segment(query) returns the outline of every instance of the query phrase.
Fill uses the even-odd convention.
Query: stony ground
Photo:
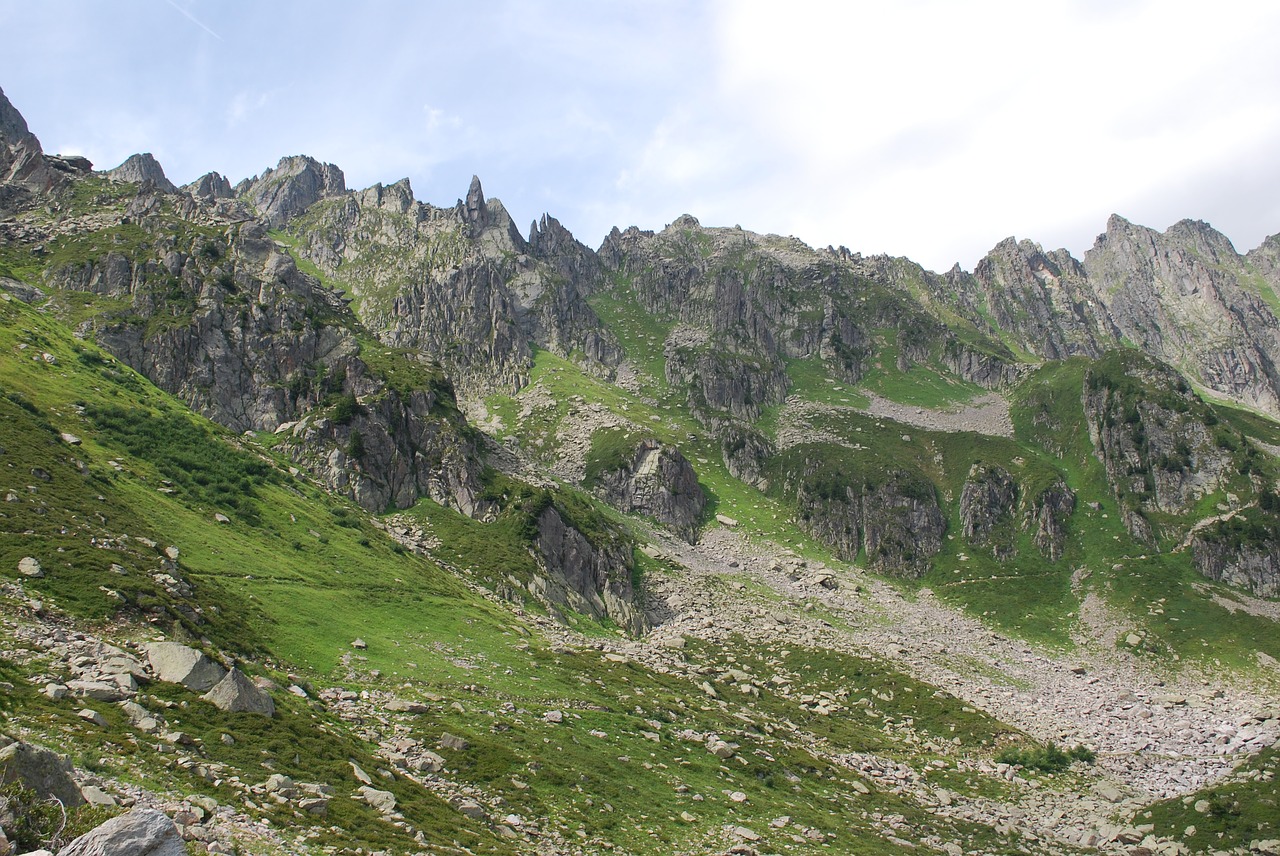
[[[1162,673],[1105,642],[1115,634],[1097,633],[1110,619],[1087,597],[1078,646],[1069,653],[1041,650],[993,632],[981,623],[938,602],[927,589],[910,599],[870,575],[808,563],[778,549],[751,544],[724,527],[706,533],[696,547],[672,541],[662,549],[690,573],[652,581],[649,593],[670,615],[649,639],[620,646],[627,654],[668,662],[673,658],[667,643],[682,636],[714,641],[735,635],[825,647],[884,658],[910,674],[946,690],[1039,739],[1094,747],[1098,756],[1086,794],[1054,790],[993,763],[974,763],[973,771],[1013,781],[1018,800],[1004,803],[935,794],[916,774],[905,775],[899,784],[939,811],[987,823],[1029,825],[1040,837],[1121,852],[1145,836],[1132,814],[1147,801],[1187,793],[1225,776],[1244,758],[1280,739],[1280,706],[1275,686],[1224,685],[1207,675]],[[863,768],[876,767],[876,759],[854,759]],[[767,599],[743,595],[760,590],[772,593]]]

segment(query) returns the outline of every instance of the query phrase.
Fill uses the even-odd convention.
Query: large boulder
[[[67,808],[84,804],[84,798],[71,775],[73,768],[69,759],[45,748],[16,741],[0,750],[0,786],[17,782],[33,790],[43,798],[57,797]]]
[[[274,715],[274,703],[269,694],[255,685],[243,672],[233,667],[215,687],[201,697],[205,700],[209,701],[221,710],[231,712],[245,712],[261,714],[270,717]]]
[[[179,683],[196,692],[208,692],[226,676],[226,670],[203,653],[187,646],[171,642],[160,642],[148,645],[146,649],[152,671],[159,680],[172,683]]]
[[[171,819],[158,810],[141,808],[111,819],[75,840],[58,852],[60,856],[186,856],[187,851],[177,827]]]

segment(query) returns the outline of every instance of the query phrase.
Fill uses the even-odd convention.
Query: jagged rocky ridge
[[[938,294],[979,329],[1005,338],[1027,353],[1051,360],[1076,355],[1097,357],[1107,350],[1129,344],[1186,372],[1190,379],[1219,394],[1274,414],[1280,413],[1280,381],[1275,368],[1280,351],[1280,322],[1273,290],[1280,284],[1275,263],[1274,237],[1249,254],[1238,254],[1227,238],[1203,221],[1182,220],[1162,233],[1113,215],[1081,262],[1062,249],[1047,252],[1031,241],[1004,240],[979,262],[971,276],[957,269],[931,283]]]
[[[232,191],[225,178],[213,172],[179,191],[151,155],[137,155],[97,178],[83,168],[84,181],[97,182],[106,210],[83,214],[61,189],[71,179],[53,168],[17,112],[1,97],[5,135],[3,146],[11,200],[34,205],[36,188],[65,224],[65,232],[24,227],[5,233],[5,240],[44,262],[34,282],[7,281],[9,289],[24,299],[66,309],[74,302],[90,309],[79,329],[121,360],[207,417],[234,430],[273,433],[283,439],[277,447],[330,488],[374,512],[408,507],[425,497],[474,517],[492,513],[491,503],[482,499],[484,463],[480,438],[456,407],[453,384],[429,349],[387,346],[355,315],[343,295],[303,270],[270,230],[324,198],[345,193],[341,170],[303,158],[286,158],[277,169]],[[597,543],[562,523],[558,537],[535,544],[549,578],[573,595],[557,600],[639,631],[645,624],[631,603],[629,550]],[[504,293],[509,290],[492,265],[480,258],[474,264]],[[609,358],[607,342],[595,350]],[[545,222],[549,235],[559,225]],[[436,295],[446,305],[453,295]]]
[[[831,378],[856,385],[875,372],[934,371],[1005,394],[1027,379],[1036,359],[1101,358],[1126,342],[1158,361],[1135,372],[1137,398],[1175,383],[1177,395],[1127,406],[1091,372],[1080,396],[1088,429],[1132,536],[1153,546],[1186,535],[1196,500],[1224,487],[1226,469],[1241,463],[1212,438],[1211,415],[1179,376],[1272,412],[1280,405],[1271,368],[1278,324],[1270,306],[1280,264],[1274,238],[1244,258],[1206,224],[1184,221],[1161,235],[1114,216],[1083,262],[1025,241],[1004,240],[973,270],[935,275],[904,259],[863,257],[842,248],[816,252],[794,239],[705,226],[686,214],[660,232],[614,229],[594,253],[546,214],[522,237],[500,201],[486,198],[477,178],[454,206],[439,208],[417,201],[407,180],[352,192],[340,168],[298,155],[236,185],[214,172],[178,190],[150,155],[137,155],[102,175],[115,183],[98,197],[115,200],[116,220],[90,221],[66,211],[72,236],[112,229],[114,246],[64,254],[70,263],[47,266],[40,282],[11,286],[28,297],[89,294],[100,302],[83,327],[114,353],[198,410],[235,430],[281,431],[293,459],[370,510],[408,506],[422,496],[483,516],[479,441],[454,406],[450,379],[471,400],[525,386],[538,348],[572,359],[592,374],[609,379],[626,362],[622,346],[591,306],[595,298],[633,302],[663,327],[662,378],[720,443],[727,470],[750,484],[786,497],[802,525],[839,554],[892,574],[923,575],[952,525],[973,546],[1012,556],[1014,531],[1034,533],[1034,544],[1051,561],[1060,559],[1076,501],[1061,472],[1029,488],[1001,481],[992,470],[953,497],[917,464],[850,470],[850,483],[832,486],[819,457],[783,455],[755,423],[784,404],[794,384],[789,365],[815,360]],[[695,474],[668,454],[651,485],[639,486],[633,464],[592,485],[601,497],[622,510],[647,515],[687,539],[696,539],[703,509]],[[46,156],[7,100],[3,120],[6,199],[19,203],[78,180],[99,181],[83,162]],[[1198,534],[1194,556],[1205,574],[1270,591],[1269,540],[1221,538],[1208,550],[1212,528]],[[64,236],[10,230],[5,239],[26,246]]]

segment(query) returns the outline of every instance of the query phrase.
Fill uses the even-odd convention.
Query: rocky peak
[[[556,218],[544,213],[539,221],[534,221],[530,227],[528,243],[530,253],[536,258],[548,264],[561,276],[575,283],[579,292],[588,293],[594,291],[602,275],[601,265],[597,255],[576,239]]]
[[[227,199],[235,197],[234,191],[228,179],[216,172],[210,172],[183,188],[199,199],[209,202],[219,199]]]
[[[36,190],[45,189],[53,176],[45,161],[39,140],[30,131],[23,117],[0,89],[0,183],[17,183]]]
[[[168,193],[177,193],[177,188],[166,176],[159,162],[149,152],[132,155],[117,167],[106,171],[105,175],[110,179],[116,181],[142,184],[148,182],[153,183],[158,190]]]
[[[1094,315],[1087,283],[1080,263],[1064,250],[1047,253],[1035,242],[1009,237],[1000,242],[975,266],[973,278],[980,292],[978,300],[969,299],[967,303],[986,304],[989,314],[999,328],[1014,335],[1024,349],[1047,358],[1059,359],[1078,354],[1098,356],[1107,344],[1106,323]],[[951,275],[951,280],[963,287],[963,275]]]
[[[1167,239],[1187,247],[1206,260],[1215,263],[1229,262],[1235,264],[1239,255],[1228,238],[1205,221],[1185,219],[1174,224],[1164,233]]]
[[[556,218],[544,212],[540,219],[532,222],[529,231],[528,243],[535,254],[540,257],[556,253],[567,247],[578,243],[570,231],[563,226]]]
[[[414,206],[415,200],[409,179],[407,177],[387,186],[377,183],[360,194],[360,204],[370,207],[379,208],[395,213],[404,214],[409,212]]]
[[[699,220],[692,215],[686,213],[679,216],[672,222],[668,228],[673,230],[696,229],[701,229],[701,224]]]
[[[1252,267],[1270,284],[1273,289],[1280,287],[1280,234],[1268,236],[1257,248],[1248,253],[1245,257],[1247,263]]]
[[[488,224],[487,216],[486,203],[481,183],[477,175],[473,175],[465,200],[459,200],[458,207],[467,223],[471,225],[474,231],[479,232]]]
[[[319,162],[309,156],[289,156],[281,159],[274,170],[268,169],[258,179],[251,181],[245,193],[264,219],[272,226],[280,226],[324,198],[343,195],[347,191],[344,174],[336,165]]]

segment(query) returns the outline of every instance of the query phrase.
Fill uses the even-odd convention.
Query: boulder
[[[396,809],[396,799],[394,794],[388,791],[380,790],[365,785],[357,789],[362,799],[376,810],[384,814],[391,814]]]
[[[16,741],[0,750],[0,785],[21,782],[24,786],[32,789],[43,798],[55,797],[68,807],[78,806],[84,803],[84,798],[71,776],[73,768],[69,759],[42,747]]]
[[[201,697],[223,711],[256,713],[270,717],[274,715],[274,703],[268,693],[257,687],[243,672],[233,667],[216,686]]]
[[[20,574],[24,576],[36,578],[43,577],[44,572],[38,560],[33,557],[28,556],[19,560],[17,568]]]
[[[73,841],[59,852],[59,856],[186,856],[187,852],[178,829],[174,822],[162,812],[152,809],[141,808],[112,819]]]
[[[160,642],[148,645],[146,649],[151,668],[158,679],[171,683],[179,683],[196,692],[207,692],[224,679],[227,673],[225,669],[198,650],[174,642]]]

